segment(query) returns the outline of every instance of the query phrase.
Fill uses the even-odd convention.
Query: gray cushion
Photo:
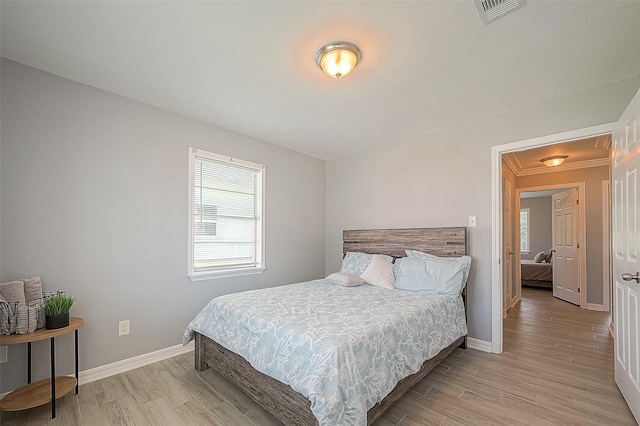
[[[0,283],[0,293],[6,301],[11,302],[24,302],[25,300],[24,286],[23,281],[17,280],[8,282]]]
[[[25,298],[26,301],[30,301],[38,299],[42,299],[42,286],[40,276],[35,277],[21,280],[24,284],[24,288]]]

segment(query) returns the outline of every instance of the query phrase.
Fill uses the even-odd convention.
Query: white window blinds
[[[191,149],[191,211],[189,276],[209,278],[213,275],[221,275],[226,276],[247,273],[259,272],[263,271],[263,208],[263,180],[264,166],[193,149]]]
[[[530,208],[524,208],[520,210],[520,251],[523,253],[530,253],[530,237],[529,233],[530,225]]]

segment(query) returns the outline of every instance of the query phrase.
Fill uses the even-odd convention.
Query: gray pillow
[[[21,280],[24,284],[24,288],[25,300],[28,302],[33,300],[42,299],[42,286],[40,276],[35,277]]]
[[[24,283],[19,280],[15,281],[0,283],[0,293],[6,301],[11,302],[25,302]]]
[[[533,258],[534,263],[542,263],[546,258],[545,252],[540,252],[535,255],[534,260]]]

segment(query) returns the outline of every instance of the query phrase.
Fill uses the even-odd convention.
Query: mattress
[[[553,279],[552,263],[536,263],[531,260],[521,260],[521,279],[524,281],[547,281],[551,282]]]
[[[462,298],[386,289],[372,286],[342,287],[325,280],[314,281],[221,296],[211,301],[192,321],[185,332],[184,343],[190,342],[195,332],[203,334],[246,359],[255,369],[290,386],[310,400],[311,410],[321,425],[367,425],[367,411],[386,396],[401,379],[418,371],[424,362],[467,333],[466,322]]]

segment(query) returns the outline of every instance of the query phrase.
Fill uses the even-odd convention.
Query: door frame
[[[578,198],[580,202],[578,205],[578,227],[580,234],[579,240],[580,248],[580,307],[587,308],[586,270],[586,254],[587,250],[586,237],[586,186],[585,182],[573,182],[573,183],[545,185],[533,187],[516,188],[516,211],[520,211],[520,198],[521,192],[530,192],[564,188],[569,189],[574,188],[578,188]],[[517,300],[512,303],[515,303],[521,298],[521,293],[522,285],[517,287]],[[520,247],[520,232],[516,233],[516,247]],[[516,269],[516,283],[521,281],[520,271]]]
[[[603,223],[602,227],[603,233],[603,303],[601,307],[601,311],[612,312],[611,305],[612,281],[613,275],[611,257],[612,253],[611,238],[611,211],[612,207],[611,188],[611,180],[604,180],[602,183],[602,199],[603,213],[602,211]],[[595,310],[599,310],[597,306],[593,306],[587,305]]]
[[[492,282],[491,309],[492,335],[491,348],[493,353],[503,353],[503,283],[502,262],[503,256],[502,250],[503,238],[502,223],[503,219],[502,210],[502,154],[521,150],[577,140],[612,133],[616,122],[539,137],[495,146],[491,147],[492,187]]]

